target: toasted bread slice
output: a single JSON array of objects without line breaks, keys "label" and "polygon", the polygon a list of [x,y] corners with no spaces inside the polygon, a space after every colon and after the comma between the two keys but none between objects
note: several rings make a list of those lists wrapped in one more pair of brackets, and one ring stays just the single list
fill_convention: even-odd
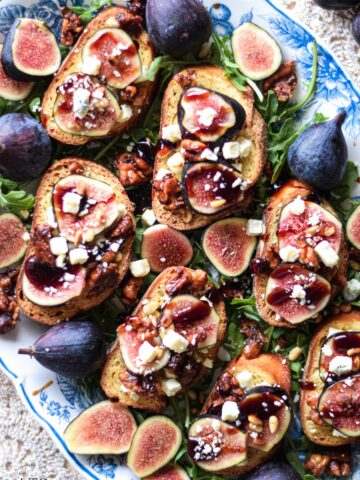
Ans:
[{"label": "toasted bread slice", "polygon": [[[99,304],[112,294],[127,272],[132,253],[132,249],[135,233],[135,220],[133,214],[133,206],[118,179],[106,168],[93,162],[76,158],[68,158],[57,162],[49,169],[43,177],[37,193],[30,241],[22,267],[18,278],[16,292],[19,305],[23,312],[32,319],[43,324],[53,325],[70,318]],[[129,234],[121,246],[119,252],[123,255],[118,255],[114,261],[118,267],[118,275],[116,283],[97,294],[90,290],[88,280],[81,295],[59,306],[46,307],[33,304],[25,295],[23,288],[23,280],[26,261],[35,253],[34,233],[35,229],[49,226],[48,210],[52,207],[53,188],[59,180],[73,174],[77,174],[103,182],[112,187],[117,202],[125,206],[130,223]]]},{"label": "toasted bread slice", "polygon": [[[289,365],[286,359],[280,355],[276,354],[262,353],[257,357],[252,359],[248,359],[243,355],[236,358],[229,363],[223,373],[231,373],[234,377],[245,370],[251,372],[253,379],[253,383],[255,386],[264,382],[273,385],[279,386],[290,395],[291,381],[291,375]],[[269,460],[276,452],[280,444],[279,444],[267,453],[253,448],[248,448],[248,456],[245,464],[212,473],[216,474],[233,477],[241,475],[252,470],[263,463]],[[203,407],[200,415],[206,414],[216,397],[216,384]]]},{"label": "toasted bread slice", "polygon": [[325,386],[319,374],[319,365],[322,345],[329,334],[329,329],[336,329],[344,331],[360,331],[360,312],[354,310],[349,313],[340,314],[333,317],[325,323],[320,326],[311,343],[303,376],[303,383],[304,387],[301,391],[300,407],[302,427],[307,437],[314,443],[325,446],[334,447],[348,444],[358,440],[357,438],[348,438],[333,435],[333,428],[327,424],[320,425],[314,422],[311,413],[313,409],[311,405],[317,404],[318,399]]},{"label": "toasted bread slice", "polygon": [[[166,401],[167,397],[161,392],[154,395],[136,395],[124,387],[120,380],[120,374],[127,370],[122,356],[118,342],[116,342],[110,352],[102,372],[101,382],[101,386],[108,398],[119,401],[120,403],[137,408],[150,410],[156,412],[161,412],[166,406]],[[147,290],[135,309],[132,315],[141,315],[144,307],[148,302],[143,303],[145,299],[160,305],[164,304],[165,287],[176,271],[180,268],[185,272],[195,272],[185,267],[169,267],[161,273]],[[213,300],[213,306],[220,318],[217,335],[217,343],[209,348],[206,358],[213,361],[216,359],[218,349],[224,337],[226,329],[226,311],[224,302],[219,299]],[[202,378],[207,369],[203,366],[194,382],[195,383]],[[196,292],[191,292],[196,296]],[[180,393],[184,393],[183,389]]]},{"label": "toasted bread slice", "polygon": [[[107,135],[94,137],[66,133],[60,129],[54,119],[54,115],[53,111],[57,94],[57,90],[68,76],[81,71],[82,65],[82,52],[85,44],[97,31],[103,28],[122,28],[122,23],[128,22],[131,26],[131,21],[133,16],[125,6],[112,6],[101,11],[88,25],[81,35],[65,60],[45,93],[42,105],[41,114],[41,120],[49,135],[62,143],[74,145],[80,145],[95,139],[111,137],[118,135],[139,123],[151,102],[155,86],[155,82],[141,81],[135,85],[136,89],[136,93],[127,104],[131,106],[132,112],[131,118],[121,120],[121,118],[116,122]],[[136,28],[127,32],[137,46],[143,69],[145,73],[150,66],[154,58],[154,50],[150,41],[148,34],[142,30],[138,33]],[[116,95],[120,90],[113,89]],[[120,101],[119,106],[126,103]]]},{"label": "toasted bread slice", "polygon": [[[258,244],[256,255],[256,259],[266,259],[271,257],[273,247],[278,245],[277,231],[282,209],[289,203],[298,197],[305,198],[314,193],[310,187],[300,181],[294,180],[290,180],[271,197],[264,213],[264,218],[265,232]],[[258,273],[254,275],[254,291],[256,299],[257,308],[262,318],[268,323],[275,326],[294,328],[298,325],[292,324],[284,319],[276,320],[276,313],[267,306],[265,299],[265,295],[268,278],[268,274],[262,273]],[[340,261],[335,273],[331,272],[331,277],[323,276],[329,280],[332,288],[331,293],[331,298],[333,298],[339,293],[346,283],[346,278],[348,262],[348,255],[345,240],[342,232],[342,239],[339,254]],[[329,203],[321,199],[320,205],[337,217],[336,213]]]},{"label": "toasted bread slice", "polygon": [[[239,136],[252,140],[251,152],[248,157],[242,159],[242,171],[243,179],[248,181],[246,191],[250,190],[259,178],[264,168],[266,157],[266,124],[254,106],[254,100],[252,91],[242,92],[237,89],[230,80],[225,77],[225,72],[217,66],[196,66],[184,70],[173,77],[168,86],[163,99],[161,117],[161,125],[160,138],[165,128],[171,125],[178,124],[178,106],[184,87],[189,85],[203,87],[224,94],[240,103],[246,112],[246,123]],[[234,207],[215,215],[205,216],[192,211],[185,207],[170,212],[160,201],[157,191],[153,187],[153,194],[152,199],[153,209],[158,221],[180,230],[189,230],[199,228],[209,224],[218,219],[223,218],[233,211],[246,209],[251,200],[245,192],[244,200]],[[167,159],[181,149],[179,144],[176,149],[172,149],[166,154],[157,154],[154,169],[154,180],[158,173],[161,168],[167,168]]]}]

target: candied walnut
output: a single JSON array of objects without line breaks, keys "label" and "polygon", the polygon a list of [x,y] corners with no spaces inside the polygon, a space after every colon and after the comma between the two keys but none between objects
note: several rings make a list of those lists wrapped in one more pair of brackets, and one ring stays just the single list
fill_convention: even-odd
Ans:
[{"label": "candied walnut", "polygon": [[267,340],[266,336],[262,332],[257,322],[249,320],[242,321],[240,329],[241,333],[247,337],[245,341],[243,352],[247,359],[256,358],[260,353],[263,347]]},{"label": "candied walnut", "polygon": [[310,246],[309,246],[302,248],[300,251],[299,257],[302,263],[309,266],[313,267],[314,269],[318,269],[320,265],[319,261],[314,249]]},{"label": "candied walnut", "polygon": [[206,272],[200,270],[196,270],[193,272],[181,267],[177,267],[174,273],[168,282],[166,286],[165,290],[169,295],[173,296],[177,295],[181,293],[188,293],[195,292],[201,295],[205,291],[207,284],[207,277]]},{"label": "candied walnut", "polygon": [[125,238],[131,233],[132,233],[134,228],[132,219],[130,215],[126,215],[126,216],[120,218],[117,223],[113,230],[111,232],[109,236],[111,238]]},{"label": "candied walnut", "polygon": [[182,147],[184,153],[183,154],[185,160],[189,162],[195,162],[202,161],[201,154],[206,148],[206,144],[202,143],[204,142],[188,139],[183,139],[181,142],[181,149]]},{"label": "candied walnut", "polygon": [[186,73],[182,72],[178,73],[175,78],[175,79],[183,89],[187,87],[189,87],[195,84],[196,80],[196,75],[194,70],[192,70],[188,69],[187,71],[186,69]]},{"label": "candied walnut", "polygon": [[121,28],[131,35],[137,36],[141,34],[142,30],[142,26],[141,25],[143,20],[141,16],[135,15],[128,10],[120,14],[119,14],[117,18],[120,29]]},{"label": "candied walnut", "polygon": [[117,168],[119,173],[119,177],[121,184],[125,187],[142,185],[147,183],[152,175],[153,169],[152,165],[148,163],[137,153],[125,153],[117,156],[114,163],[115,168]]},{"label": "candied walnut", "polygon": [[133,98],[135,97],[138,91],[136,86],[132,85],[128,85],[130,86],[125,87],[125,89],[121,90],[119,94],[120,95],[120,99],[122,102],[131,103]]},{"label": "candied walnut", "polygon": [[182,190],[180,182],[176,178],[170,174],[166,174],[161,180],[153,180],[153,186],[158,192],[159,197],[159,201],[163,204],[166,210],[172,211],[177,210],[184,206],[184,200],[182,194]]},{"label": "candied walnut", "polygon": [[146,0],[131,0],[130,3],[130,8],[129,6],[130,12],[134,15],[139,15],[144,18],[145,14],[146,6]]},{"label": "candied walnut", "polygon": [[141,288],[143,282],[143,278],[140,277],[138,278],[131,276],[125,283],[122,289],[122,296],[121,298],[123,302],[124,303],[128,305],[132,306],[136,304],[138,299],[138,295]]},{"label": "candied walnut", "polygon": [[314,454],[310,454],[307,459],[307,460],[304,465],[305,470],[309,472],[316,477],[320,476],[320,475],[324,474],[330,462],[330,456],[328,455]]},{"label": "candied walnut", "polygon": [[154,375],[150,375],[144,376],[140,375],[136,375],[130,372],[125,368],[119,375],[119,379],[123,386],[131,392],[133,392],[141,396],[154,396],[158,395],[161,390],[160,383],[158,376]]},{"label": "candied walnut", "polygon": [[313,409],[313,407],[310,411],[310,417],[313,422],[317,425],[321,426],[325,423],[321,417],[317,409]]},{"label": "candied walnut", "polygon": [[78,38],[82,32],[84,28],[81,18],[76,14],[68,7],[64,7],[60,9],[63,18],[61,32],[61,44],[65,46],[69,47],[73,46]]},{"label": "candied walnut", "polygon": [[118,282],[119,277],[118,264],[113,263],[104,267],[103,264],[99,264],[90,274],[88,280],[88,284],[90,291],[89,295],[98,295],[102,293],[108,289],[116,287]]},{"label": "candied walnut", "polygon": [[326,451],[325,454],[310,454],[304,466],[306,471],[308,471],[316,477],[326,473],[328,473],[336,477],[343,477],[349,475],[351,472],[351,468],[350,464],[351,460],[351,453],[349,447],[344,446],[339,448]]},{"label": "candied walnut", "polygon": [[190,388],[196,379],[198,375],[202,369],[202,364],[198,363],[190,356],[184,353],[180,354],[173,354],[170,359],[166,366],[166,370],[173,374],[179,382],[183,389]]},{"label": "candied walnut", "polygon": [[51,230],[50,226],[40,226],[35,228],[31,235],[32,237],[32,242],[35,247],[35,251],[34,255],[37,262],[46,264],[51,266],[55,266],[55,256],[51,252],[50,248]]},{"label": "candied walnut", "polygon": [[238,283],[231,282],[225,284],[221,286],[219,290],[221,295],[227,300],[231,300],[235,298],[244,298],[244,289],[240,287]]},{"label": "candied walnut", "polygon": [[0,274],[0,334],[5,334],[9,332],[15,328],[19,315],[19,308],[16,301],[15,292],[16,281],[20,270],[14,270],[4,274]]},{"label": "candied walnut", "polygon": [[217,383],[216,386],[216,393],[221,397],[227,397],[231,394],[230,393],[234,388],[238,388],[239,386],[237,379],[230,373],[229,372],[225,372],[220,378]]},{"label": "candied walnut", "polygon": [[295,60],[289,60],[284,62],[280,67],[274,74],[264,81],[263,89],[265,93],[269,90],[273,90],[277,96],[278,100],[284,102],[290,100],[292,97],[297,84],[297,77],[295,67]]}]

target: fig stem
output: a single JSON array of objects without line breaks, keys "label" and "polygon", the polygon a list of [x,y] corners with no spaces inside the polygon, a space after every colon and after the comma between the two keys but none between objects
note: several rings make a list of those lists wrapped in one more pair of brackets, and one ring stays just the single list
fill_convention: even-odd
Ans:
[{"label": "fig stem", "polygon": [[28,355],[32,356],[35,352],[34,348],[31,345],[30,347],[24,348],[22,348],[18,349],[18,354],[21,354]]},{"label": "fig stem", "polygon": [[335,122],[340,126],[342,125],[347,115],[347,111],[345,110],[344,110],[338,114],[335,118]]}]

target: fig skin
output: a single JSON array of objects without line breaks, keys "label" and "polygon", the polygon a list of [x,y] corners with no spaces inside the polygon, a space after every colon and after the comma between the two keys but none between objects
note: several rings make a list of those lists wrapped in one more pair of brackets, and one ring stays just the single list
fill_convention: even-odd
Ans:
[{"label": "fig skin", "polygon": [[160,224],[150,227],[144,232],[141,245],[141,257],[148,260],[150,267],[153,272],[159,273],[169,267],[176,266],[186,266],[190,263],[193,256],[193,248],[188,238],[183,234],[168,226]]},{"label": "fig skin", "polygon": [[346,116],[346,112],[344,111],[331,120],[312,125],[302,132],[297,139],[291,146],[288,152],[287,161],[292,174],[298,179],[303,181],[315,188],[321,190],[328,190],[337,186],[342,179],[344,175],[348,159],[348,150],[345,138],[341,128]]},{"label": "fig skin", "polygon": [[358,206],[348,219],[346,226],[346,233],[349,241],[355,248],[360,249],[360,206]]},{"label": "fig skin", "polygon": [[146,20],[148,33],[153,44],[159,51],[167,53],[175,57],[179,57],[190,52],[197,53],[203,44],[208,41],[211,35],[212,27],[211,17],[205,7],[201,4],[199,0],[148,0],[146,8]]},{"label": "fig skin", "polygon": [[247,480],[300,480],[300,477],[291,466],[284,462],[278,461],[270,461],[261,466],[254,471],[251,475],[247,477]]},{"label": "fig skin", "polygon": [[18,181],[26,181],[38,178],[43,174],[49,165],[51,159],[52,149],[52,145],[49,137],[44,128],[33,118],[21,113],[10,113],[0,117],[0,173],[11,180]]},{"label": "fig skin", "polygon": [[101,329],[96,325],[89,321],[75,320],[70,322],[61,324],[50,328],[28,348],[23,348],[19,349],[18,353],[33,356],[44,367],[64,377],[75,378],[81,377],[92,374],[101,368],[105,361],[106,355],[106,344]]},{"label": "fig skin", "polygon": [[352,8],[358,5],[359,1],[357,0],[315,0],[315,3],[318,5],[322,8],[329,10],[339,10]]},{"label": "fig skin", "polygon": [[[0,97],[12,101],[18,101],[23,100],[28,97],[35,83],[29,82],[25,82],[17,81],[13,79],[8,76],[3,68],[2,64],[0,62]],[[0,56],[2,51],[3,46],[0,44]]]},{"label": "fig skin", "polygon": [[186,472],[186,471],[177,465],[167,465],[154,473],[148,477],[145,478],[145,480],[191,480]]},{"label": "fig skin", "polygon": [[15,264],[22,259],[26,251],[27,243],[24,236],[26,235],[27,231],[21,220],[16,216],[10,213],[0,214],[0,270]]},{"label": "fig skin", "polygon": [[360,11],[358,11],[352,21],[352,33],[354,38],[359,45],[360,43]]}]

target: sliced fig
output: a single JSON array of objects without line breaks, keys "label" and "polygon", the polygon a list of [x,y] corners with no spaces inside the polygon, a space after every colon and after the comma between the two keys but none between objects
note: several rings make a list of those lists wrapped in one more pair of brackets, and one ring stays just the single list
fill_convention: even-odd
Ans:
[{"label": "sliced fig", "polygon": [[246,22],[236,29],[233,33],[231,42],[235,61],[243,74],[253,80],[262,80],[269,77],[279,69],[282,61],[282,53],[280,48],[276,41],[264,30],[258,26],[250,22]]},{"label": "sliced fig", "polygon": [[[350,374],[355,366],[352,361],[353,352],[360,349],[360,332],[352,331],[342,331],[335,333],[326,339],[322,346],[319,363],[319,371],[321,379],[326,383],[330,383],[346,376]],[[333,361],[336,357],[341,357],[337,360]]]},{"label": "sliced fig", "polygon": [[[18,101],[23,100],[29,95],[33,87],[34,83],[30,82],[23,82],[15,80],[8,76],[4,70],[2,65],[0,62],[0,97],[6,100],[14,101]],[[0,45],[0,57],[3,47],[3,45]]]},{"label": "sliced fig", "polygon": [[244,125],[246,116],[245,111],[241,105],[235,100],[220,93],[200,87],[195,86],[184,90],[179,103],[178,112],[179,125],[184,133],[193,135],[203,142],[215,142],[226,135],[226,138],[235,136],[241,129]]},{"label": "sliced fig", "polygon": [[219,323],[220,319],[214,308],[210,306],[208,302],[199,299],[191,295],[180,295],[173,298],[163,309],[160,323],[167,326],[161,334],[162,338],[167,333],[169,328],[173,329],[179,334],[186,338],[188,342],[188,347],[186,350],[202,349],[216,344]]},{"label": "sliced fig", "polygon": [[170,354],[168,350],[160,346],[161,342],[158,337],[147,342],[155,349],[153,357],[151,360],[145,360],[141,355],[141,348],[145,341],[144,339],[143,330],[132,320],[138,317],[128,317],[123,325],[121,325],[118,330],[118,339],[122,356],[128,370],[136,374],[145,375],[158,371],[166,366],[170,359]]},{"label": "sliced fig", "polygon": [[140,76],[142,72],[141,60],[136,47],[130,36],[124,30],[117,28],[104,28],[97,31],[86,43],[82,51],[82,55],[83,65],[92,64],[99,67],[91,72],[84,72],[97,75],[105,81],[110,86],[118,89],[122,89],[134,82]]},{"label": "sliced fig", "polygon": [[[294,204],[300,200],[295,200],[284,207],[281,214],[278,226],[278,232],[279,248],[281,249],[289,245],[294,247],[300,249],[310,246],[314,248],[322,241],[326,240],[334,250],[338,253],[342,242],[342,226],[340,221],[330,212],[321,206],[313,202],[306,201],[302,204],[305,208],[303,214],[293,213]],[[300,255],[300,261],[302,260]]]},{"label": "sliced fig", "polygon": [[57,95],[54,107],[54,118],[57,125],[62,131],[75,135],[94,137],[99,137],[107,135],[116,122],[121,120],[121,111],[117,100],[113,94],[95,77],[81,73],[76,73],[67,77],[64,82],[57,90]]},{"label": "sliced fig", "polygon": [[355,248],[360,249],[360,206],[358,206],[348,219],[346,227],[346,231],[348,239]]},{"label": "sliced fig", "polygon": [[[35,257],[30,257],[26,262],[22,286],[24,294],[32,303],[42,306],[49,307],[61,305],[80,295],[85,287],[86,277],[86,269],[79,266],[69,266],[66,271],[60,268],[36,261]],[[64,278],[66,272],[73,278],[69,281]]]},{"label": "sliced fig", "polygon": [[127,457],[127,465],[138,477],[143,478],[150,475],[165,465],[175,456],[181,445],[182,439],[182,434],[180,428],[171,420],[167,417],[158,415],[148,418],[139,426],[134,438]]},{"label": "sliced fig", "polygon": [[[261,451],[268,452],[282,440],[289,426],[291,418],[291,413],[289,405],[289,398],[285,391],[279,388],[263,386],[264,387],[257,387],[251,390],[244,396],[239,405],[242,426],[248,431],[248,445]],[[251,416],[255,416],[262,421],[262,432],[255,432],[251,424]]]},{"label": "sliced fig", "polygon": [[217,221],[206,229],[203,236],[202,243],[203,249],[205,254],[210,261],[221,274],[231,277],[235,277],[240,275],[247,269],[256,246],[256,238],[248,236],[246,233],[247,220],[235,217]]},{"label": "sliced fig", "polygon": [[66,445],[70,452],[77,454],[95,455],[98,454],[124,454],[129,450],[137,428],[135,420],[131,412],[127,407],[109,400],[105,400],[89,407],[80,414],[69,424],[64,432],[64,437]]},{"label": "sliced fig", "polygon": [[176,266],[186,266],[190,263],[193,256],[193,248],[188,238],[183,233],[179,232],[172,228],[165,225],[159,224],[146,229],[142,237],[141,250],[141,257],[148,260],[152,271],[158,273],[169,267]]},{"label": "sliced fig", "polygon": [[188,434],[188,451],[191,458],[205,471],[220,471],[237,465],[245,460],[247,456],[247,434],[215,417],[209,416],[205,416],[194,422],[190,427]]},{"label": "sliced fig", "polygon": [[[56,218],[61,235],[71,242],[75,242],[75,239],[81,237],[83,241],[90,242],[99,234],[107,228],[111,226],[119,216],[119,211],[114,192],[111,186],[101,181],[78,175],[71,175],[60,180],[55,186],[53,192],[53,205]],[[79,200],[79,207],[77,213],[70,213],[67,203],[67,194],[75,194]],[[75,204],[73,212],[77,212]]]},{"label": "sliced fig", "polygon": [[275,269],[271,274],[268,279],[266,290],[266,302],[269,308],[275,312],[287,321],[293,324],[300,323],[314,316],[324,309],[330,299],[331,287],[328,281],[319,275],[297,264],[282,264]]},{"label": "sliced fig", "polygon": [[318,408],[321,418],[335,429],[348,437],[356,437],[360,436],[360,375],[355,375],[339,381],[327,387],[323,392],[319,399]]},{"label": "sliced fig", "polygon": [[59,69],[61,62],[61,54],[58,44],[54,35],[46,24],[40,20],[27,18],[17,18],[12,25],[5,39],[1,59],[4,70],[11,78],[21,81],[39,81],[52,75]]},{"label": "sliced fig", "polygon": [[176,465],[167,465],[154,473],[147,477],[146,476],[146,480],[190,480],[190,478],[184,469]]},{"label": "sliced fig", "polygon": [[205,215],[212,215],[234,206],[243,199],[244,193],[244,183],[241,174],[235,169],[224,163],[204,162],[186,163],[183,173],[183,183],[182,181],[184,199],[188,207],[198,213]]},{"label": "sliced fig", "polygon": [[25,253],[27,246],[27,231],[21,220],[16,216],[9,213],[0,215],[0,269],[10,266],[21,260]]}]

